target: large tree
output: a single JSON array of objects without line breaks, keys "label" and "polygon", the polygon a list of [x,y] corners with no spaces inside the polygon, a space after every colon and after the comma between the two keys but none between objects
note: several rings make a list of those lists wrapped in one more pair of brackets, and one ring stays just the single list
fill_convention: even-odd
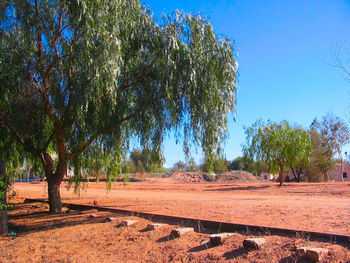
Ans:
[{"label": "large tree", "polygon": [[[212,159],[226,135],[227,114],[235,110],[236,78],[237,65],[232,42],[216,35],[210,22],[206,18],[176,12],[171,16],[164,16],[162,22],[157,24],[150,11],[142,6],[137,0],[83,1],[43,0],[2,0],[0,7],[0,125],[34,160],[40,160],[47,181],[50,212],[61,213],[60,186],[69,166],[73,166],[76,179],[80,178],[87,159],[90,154],[97,158],[107,153],[115,156],[114,168],[122,162],[120,157],[128,146],[129,138],[138,138],[142,146],[158,151],[165,135],[172,130],[182,142],[186,153],[190,145],[201,145],[208,160]],[[89,146],[97,146],[101,151],[89,151]],[[108,171],[106,176],[111,177],[113,173]],[[105,169],[113,172],[118,169]]]},{"label": "large tree", "polygon": [[282,123],[270,122],[265,123],[258,121],[250,127],[246,129],[246,143],[243,147],[244,156],[251,159],[256,162],[260,162],[264,164],[268,167],[269,171],[274,173],[279,172],[279,177],[280,185],[283,184],[285,168],[288,166],[292,167],[302,162],[308,163],[310,159],[311,147],[311,143],[308,134],[308,132],[300,128],[293,128],[286,121],[280,122]]},{"label": "large tree", "polygon": [[310,166],[307,170],[307,175],[311,181],[321,181],[328,180],[328,172],[334,167],[335,163],[334,157],[337,156],[343,162],[342,148],[350,141],[350,131],[346,123],[338,117],[328,113],[319,120],[315,119],[311,124],[309,132],[312,145],[311,162]]}]

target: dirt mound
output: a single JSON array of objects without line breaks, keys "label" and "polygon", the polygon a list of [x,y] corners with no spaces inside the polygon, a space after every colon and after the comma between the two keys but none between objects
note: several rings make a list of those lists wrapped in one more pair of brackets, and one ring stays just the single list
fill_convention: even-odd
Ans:
[{"label": "dirt mound", "polygon": [[221,182],[219,183],[228,182],[266,182],[265,180],[259,177],[257,177],[252,174],[248,172],[242,171],[231,171],[221,174],[219,174],[213,177],[208,174],[199,172],[176,172],[172,174],[172,178],[173,178],[180,181],[187,182]]},{"label": "dirt mound", "polygon": [[172,178],[173,178],[176,180],[187,182],[202,182],[209,181],[209,175],[208,177],[205,173],[197,172],[176,172],[172,174]]},{"label": "dirt mound", "polygon": [[243,171],[232,171],[217,175],[215,181],[220,182],[267,182],[267,181],[259,177],[255,176],[251,173]]}]

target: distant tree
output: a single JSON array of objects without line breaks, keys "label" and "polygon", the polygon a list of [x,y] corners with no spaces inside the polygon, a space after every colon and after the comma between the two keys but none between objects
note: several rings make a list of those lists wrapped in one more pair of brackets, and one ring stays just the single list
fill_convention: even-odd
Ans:
[{"label": "distant tree", "polygon": [[[213,162],[212,164],[213,170],[215,174],[220,174],[228,171],[231,163],[223,157],[216,157]],[[210,174],[210,167],[206,161],[205,161],[201,164],[200,169],[204,172],[209,172]]]},{"label": "distant tree", "polygon": [[124,161],[122,167],[122,173],[136,173],[136,169],[135,165],[133,161]]},{"label": "distant tree", "polygon": [[225,158],[222,157],[215,160],[214,165],[214,171],[216,174],[220,174],[228,171],[229,170],[230,162]]},{"label": "distant tree", "polygon": [[264,164],[260,162],[256,162],[248,157],[246,156],[242,156],[244,157],[238,157],[232,161],[228,168],[231,170],[241,170],[246,171],[252,173],[257,176],[261,176],[260,175],[262,171],[266,171],[268,170]]},{"label": "distant tree", "polygon": [[193,157],[189,157],[186,163],[186,171],[190,172],[194,172],[199,170],[199,169]]},{"label": "distant tree", "polygon": [[[349,82],[350,82],[350,63],[349,54],[345,55],[342,51],[341,47],[337,46],[339,47],[332,47],[332,51],[333,65],[334,66],[339,69],[344,75],[344,79]],[[346,57],[347,55],[347,59]]]},{"label": "distant tree", "polygon": [[[287,164],[290,171],[293,175],[294,179],[294,181],[299,182],[302,180],[302,175],[306,176],[305,175],[306,171],[306,167],[310,166],[310,161],[312,150],[311,151],[311,154],[309,148],[307,152],[304,152],[304,149],[305,145],[301,143],[299,143],[299,140],[304,137],[307,131],[306,131],[302,128],[297,126],[297,127],[292,128],[294,136],[291,138],[291,142],[295,141],[294,144],[293,150],[297,153],[304,153],[308,155],[308,158],[304,157],[306,158],[289,159],[288,164]],[[312,149],[312,140],[311,142],[311,149]],[[307,146],[310,147],[310,145]]]},{"label": "distant tree", "polygon": [[342,147],[350,141],[350,132],[348,127],[340,118],[335,116],[331,114],[328,114],[322,117],[321,122],[315,119],[311,125],[309,132],[309,134],[312,144],[311,162],[310,166],[307,171],[308,180],[315,181],[321,181],[328,180],[328,172],[334,167],[335,163],[334,157],[338,156],[340,162],[343,162],[342,151]]},{"label": "distant tree", "polygon": [[241,170],[246,170],[244,159],[244,157],[238,157],[234,159],[231,163],[229,167],[230,170],[238,170],[243,171]]},{"label": "distant tree", "polygon": [[243,151],[245,156],[257,162],[264,163],[268,168],[270,172],[274,173],[278,172],[280,184],[282,186],[284,178],[284,174],[286,166],[293,166],[303,160],[309,162],[311,150],[311,143],[307,131],[300,129],[294,129],[285,121],[280,123],[270,122],[265,123],[258,121],[245,130],[246,136],[246,143],[243,147]]},{"label": "distant tree", "polygon": [[147,172],[151,172],[151,170],[155,170],[160,169],[162,170],[165,160],[162,153],[158,151],[153,151],[147,147],[142,150],[142,151],[138,149],[133,150],[130,154],[130,161],[133,162],[135,168],[135,172],[140,172],[138,173]]},{"label": "distant tree", "polygon": [[177,162],[173,165],[172,171],[174,172],[179,171],[185,171],[186,167],[186,164],[184,162],[180,161],[179,161]]},{"label": "distant tree", "polygon": [[[48,184],[48,198],[51,213],[61,213],[60,185],[70,166],[78,173],[86,168],[81,159],[92,153],[96,159],[106,154],[117,155],[113,170],[120,170],[122,157],[130,138],[138,138],[142,146],[158,151],[166,133],[175,129],[182,134],[179,138],[186,147],[191,143],[201,146],[207,157],[213,156],[227,135],[227,115],[235,110],[236,97],[236,76],[237,66],[232,41],[220,38],[214,32],[212,24],[203,17],[176,12],[171,16],[165,16],[161,23],[157,24],[150,10],[144,8],[138,0],[78,1],[3,0],[0,4],[0,126],[7,129],[11,139],[21,145],[24,152],[40,163]],[[90,151],[86,151],[91,145],[97,145],[103,152]],[[53,152],[58,157],[55,162],[52,157]],[[107,179],[115,175],[107,172]]]}]

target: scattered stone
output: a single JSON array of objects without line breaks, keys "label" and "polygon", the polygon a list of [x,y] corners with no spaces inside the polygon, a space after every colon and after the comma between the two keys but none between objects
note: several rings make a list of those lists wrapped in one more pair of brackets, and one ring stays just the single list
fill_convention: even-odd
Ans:
[{"label": "scattered stone", "polygon": [[99,216],[96,214],[91,214],[90,213],[89,218],[97,218]]},{"label": "scattered stone", "polygon": [[210,238],[206,238],[203,240],[202,241],[200,244],[201,246],[206,245],[208,245],[210,242]]},{"label": "scattered stone", "polygon": [[137,223],[139,221],[133,220],[123,220],[122,222],[122,226],[127,227],[128,227]]},{"label": "scattered stone", "polygon": [[262,238],[248,238],[243,241],[243,245],[245,249],[250,250],[257,250],[261,249],[261,246],[265,244],[267,242],[266,239]]},{"label": "scattered stone", "polygon": [[297,249],[297,255],[301,257],[309,260],[313,262],[318,262],[322,260],[328,253],[329,252],[328,249],[320,248],[304,247],[300,247],[298,248]]},{"label": "scattered stone", "polygon": [[148,224],[147,229],[150,230],[155,230],[160,228],[166,225],[167,224],[157,223],[151,223],[153,224]]},{"label": "scattered stone", "polygon": [[180,237],[190,232],[193,232],[194,230],[194,228],[190,227],[186,228],[182,228],[174,229],[171,231],[171,236],[175,237],[176,238]]},{"label": "scattered stone", "polygon": [[234,235],[234,233],[220,233],[218,234],[214,234],[210,235],[210,244],[214,246],[218,245],[223,244],[225,240],[229,237]]},{"label": "scattered stone", "polygon": [[106,222],[111,222],[115,220],[117,219],[114,217],[106,217]]}]

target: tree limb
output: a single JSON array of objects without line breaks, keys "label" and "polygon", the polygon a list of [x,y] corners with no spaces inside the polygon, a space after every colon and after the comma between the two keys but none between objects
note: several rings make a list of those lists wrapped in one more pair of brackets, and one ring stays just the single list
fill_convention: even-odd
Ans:
[{"label": "tree limb", "polygon": [[0,113],[0,120],[3,125],[3,126],[7,127],[12,134],[18,142],[22,145],[25,150],[37,156],[39,156],[41,151],[35,148],[32,144],[25,141],[19,133],[5,118],[4,113]]},{"label": "tree limb", "polygon": [[70,154],[67,159],[70,160],[78,156],[84,152],[96,139],[102,135],[107,133],[113,130],[115,127],[124,123],[135,116],[137,112],[135,112],[123,118],[118,122],[113,123],[107,126],[98,132],[92,135],[82,147],[81,149],[75,152]]}]

